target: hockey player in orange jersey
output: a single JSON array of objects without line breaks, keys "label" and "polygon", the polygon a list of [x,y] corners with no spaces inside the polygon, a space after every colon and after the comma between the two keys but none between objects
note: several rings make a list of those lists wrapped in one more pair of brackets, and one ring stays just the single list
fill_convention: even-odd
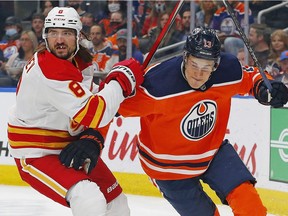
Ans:
[{"label": "hockey player in orange jersey", "polygon": [[15,159],[21,178],[38,191],[53,200],[65,206],[70,206],[73,214],[77,216],[101,216],[105,215],[116,216],[129,216],[130,212],[126,197],[122,192],[122,189],[111,172],[100,157],[104,142],[103,137],[96,129],[104,127],[113,119],[121,103],[143,80],[143,75],[140,64],[132,59],[126,61],[127,65],[111,71],[107,77],[109,84],[98,93],[98,86],[92,83],[93,76],[92,57],[86,49],[79,44],[82,25],[79,15],[75,9],[66,7],[54,7],[46,17],[43,32],[45,43],[34,55],[24,68],[22,76],[17,88],[16,105],[11,111],[8,127],[8,133],[10,152]]},{"label": "hockey player in orange jersey", "polygon": [[141,130],[139,136],[139,156],[142,167],[166,198],[181,216],[206,216],[219,215],[217,208],[208,195],[203,191],[200,180],[208,184],[217,194],[223,203],[228,204],[232,209],[235,216],[265,216],[267,211],[263,205],[254,185],[256,181],[244,164],[228,140],[223,141],[229,117],[231,102],[231,97],[237,94],[252,94],[262,104],[274,107],[282,107],[288,101],[288,91],[283,83],[271,80],[272,90],[270,95],[257,68],[246,66],[242,67],[236,57],[230,54],[220,53],[221,44],[214,30],[206,28],[196,28],[187,38],[183,56],[175,57],[158,64],[152,66],[146,70],[143,84],[136,90],[136,95],[126,100],[122,103],[118,112],[125,117],[130,116],[140,116]]}]

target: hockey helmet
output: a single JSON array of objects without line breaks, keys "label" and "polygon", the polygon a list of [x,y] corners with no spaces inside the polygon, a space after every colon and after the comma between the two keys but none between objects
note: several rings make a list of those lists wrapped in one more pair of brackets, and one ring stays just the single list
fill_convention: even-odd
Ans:
[{"label": "hockey helmet", "polygon": [[214,29],[213,29],[201,27],[194,29],[191,34],[190,33],[187,37],[186,43],[184,47],[184,51],[187,55],[189,54],[195,57],[200,58],[212,60],[219,61],[220,55],[221,43]]},{"label": "hockey helmet", "polygon": [[80,19],[80,17],[78,13],[74,8],[70,7],[54,7],[48,14],[46,18],[45,19],[43,31],[43,39],[44,39],[46,43],[46,47],[48,48],[47,41],[46,42],[47,36],[48,28],[67,28],[76,30],[77,34],[77,48],[75,52],[76,54],[79,49],[79,44],[80,32],[82,28],[82,23]]},{"label": "hockey helmet", "polygon": [[67,28],[74,29],[77,31],[77,35],[78,35],[82,28],[82,23],[80,19],[80,17],[76,10],[70,7],[54,7],[48,14],[46,18],[45,17],[44,30],[43,34],[45,38],[46,35],[47,38],[47,34],[45,35],[45,33],[47,33],[47,28]]}]

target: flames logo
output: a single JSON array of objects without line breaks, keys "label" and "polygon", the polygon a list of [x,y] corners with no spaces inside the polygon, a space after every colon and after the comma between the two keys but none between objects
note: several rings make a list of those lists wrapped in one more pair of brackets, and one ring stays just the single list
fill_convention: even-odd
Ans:
[{"label": "flames logo", "polygon": [[199,102],[193,106],[187,115],[182,119],[180,127],[181,133],[189,140],[191,140],[196,141],[201,139],[208,135],[213,128],[214,128],[216,120],[217,105],[214,101],[206,100],[207,101],[203,101]]}]

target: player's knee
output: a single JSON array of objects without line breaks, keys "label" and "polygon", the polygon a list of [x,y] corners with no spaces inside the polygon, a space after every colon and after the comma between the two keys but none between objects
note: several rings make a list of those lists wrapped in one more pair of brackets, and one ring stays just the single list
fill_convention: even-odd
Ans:
[{"label": "player's knee", "polygon": [[253,185],[249,182],[245,182],[240,185],[228,194],[227,198],[226,198],[235,216],[266,216],[267,212],[267,210],[262,203],[261,199],[260,199],[259,195]]},{"label": "player's knee", "polygon": [[67,194],[66,199],[70,204],[70,206],[74,216],[98,215],[103,215],[106,213],[107,205],[106,200],[103,194],[97,184],[88,180],[84,180],[79,182],[69,189],[68,193]]}]

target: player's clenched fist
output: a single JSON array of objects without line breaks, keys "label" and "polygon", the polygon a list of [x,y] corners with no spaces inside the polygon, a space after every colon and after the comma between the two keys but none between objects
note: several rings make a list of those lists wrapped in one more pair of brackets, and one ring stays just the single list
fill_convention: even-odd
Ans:
[{"label": "player's clenched fist", "polygon": [[80,139],[72,142],[65,147],[61,152],[59,156],[61,163],[67,167],[72,167],[76,170],[78,170],[84,168],[85,171],[88,175],[96,165],[98,160],[98,158],[104,146],[104,139],[101,134],[97,131],[91,128],[89,128],[81,133],[80,135]]},{"label": "player's clenched fist", "polygon": [[112,80],[116,80],[120,85],[123,90],[123,94],[125,98],[126,97],[130,95],[134,91],[136,87],[142,84],[144,79],[143,76],[143,71],[139,62],[133,58],[130,58],[130,59],[122,61],[118,63],[116,63],[108,74],[104,81],[100,84],[100,89],[102,89],[103,88],[105,83],[109,83]]},{"label": "player's clenched fist", "polygon": [[272,88],[270,93],[268,89],[268,88],[264,82],[263,80],[260,80],[256,85],[254,88],[254,93],[255,97],[261,104],[266,105],[270,105],[275,108],[283,107],[287,102],[288,100],[288,90],[286,86],[282,82],[278,81],[270,80],[270,81]]}]

